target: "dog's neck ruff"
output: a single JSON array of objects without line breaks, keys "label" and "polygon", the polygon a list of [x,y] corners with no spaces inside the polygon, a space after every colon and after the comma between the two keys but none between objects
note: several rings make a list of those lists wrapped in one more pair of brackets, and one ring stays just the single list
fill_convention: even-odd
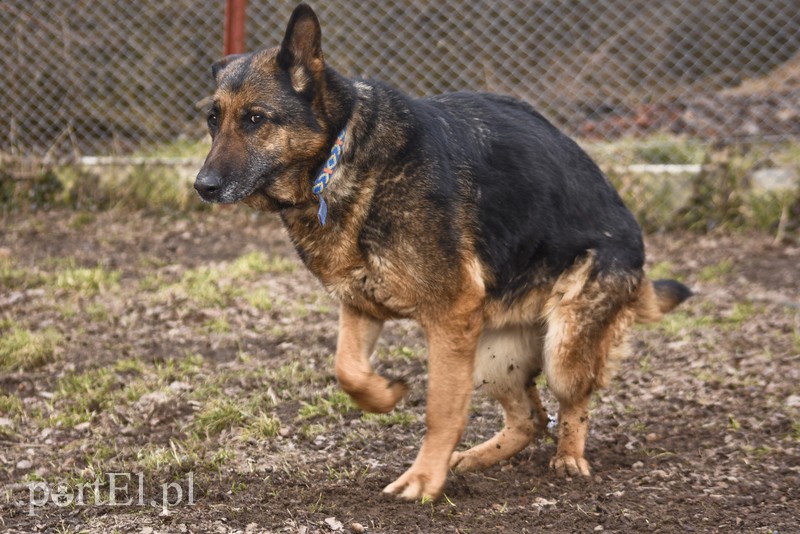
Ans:
[{"label": "dog's neck ruff", "polygon": [[331,150],[330,155],[314,182],[312,190],[319,199],[320,207],[319,205],[318,217],[321,225],[325,226],[327,215],[327,205],[323,197],[323,193],[328,186],[341,157],[346,133],[346,127],[344,127],[339,134]]}]

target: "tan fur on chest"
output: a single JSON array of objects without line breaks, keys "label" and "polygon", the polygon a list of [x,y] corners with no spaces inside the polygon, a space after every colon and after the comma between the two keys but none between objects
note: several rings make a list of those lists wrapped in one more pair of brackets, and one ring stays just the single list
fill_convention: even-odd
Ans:
[{"label": "tan fur on chest", "polygon": [[363,265],[331,277],[323,282],[327,290],[342,302],[349,305],[369,312],[378,317],[387,319],[391,318],[412,317],[418,309],[415,296],[410,291],[404,291],[407,276],[381,265],[381,261],[373,258]]},{"label": "tan fur on chest", "polygon": [[[315,228],[304,223],[297,217],[288,221],[288,229],[297,247],[301,251],[307,266],[317,277],[329,293],[343,303],[383,319],[410,317],[416,313],[418,296],[413,290],[416,286],[413,264],[393,262],[390,253],[379,256],[364,253],[358,246],[358,232],[360,225],[346,223],[339,230]],[[359,220],[361,213],[350,213],[348,218]]]}]

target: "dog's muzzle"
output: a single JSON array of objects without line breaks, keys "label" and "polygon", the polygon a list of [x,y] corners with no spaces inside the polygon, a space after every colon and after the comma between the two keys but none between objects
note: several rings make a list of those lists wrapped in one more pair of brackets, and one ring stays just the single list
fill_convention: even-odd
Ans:
[{"label": "dog's muzzle", "polygon": [[214,171],[203,168],[199,173],[194,183],[194,187],[197,191],[202,199],[208,202],[212,202],[219,201],[219,198],[221,190],[221,177],[219,173]]}]

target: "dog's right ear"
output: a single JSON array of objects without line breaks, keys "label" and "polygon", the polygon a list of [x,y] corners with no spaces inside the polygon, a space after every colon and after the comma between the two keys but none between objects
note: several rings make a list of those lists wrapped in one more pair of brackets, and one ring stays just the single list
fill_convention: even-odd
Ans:
[{"label": "dog's right ear", "polygon": [[229,64],[234,61],[247,55],[248,54],[233,54],[224,57],[221,59],[213,63],[211,68],[213,77],[215,82],[219,83],[219,73]]}]

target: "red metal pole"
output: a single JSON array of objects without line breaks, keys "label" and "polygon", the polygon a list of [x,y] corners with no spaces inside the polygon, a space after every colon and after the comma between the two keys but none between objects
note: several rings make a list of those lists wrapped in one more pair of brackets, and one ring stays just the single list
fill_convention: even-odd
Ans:
[{"label": "red metal pole", "polygon": [[245,53],[245,36],[246,6],[247,0],[226,0],[225,11],[224,45],[223,54],[225,55]]}]

